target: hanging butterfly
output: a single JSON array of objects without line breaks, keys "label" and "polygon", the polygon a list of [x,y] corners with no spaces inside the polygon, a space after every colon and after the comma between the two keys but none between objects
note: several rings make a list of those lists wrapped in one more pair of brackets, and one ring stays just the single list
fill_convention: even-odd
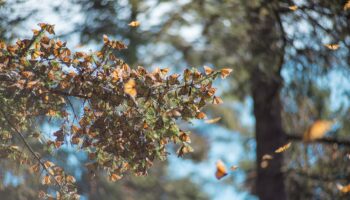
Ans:
[{"label": "hanging butterfly", "polygon": [[206,66],[203,66],[204,70],[205,70],[205,74],[208,75],[212,73],[213,71],[210,67]]},{"label": "hanging butterfly", "polygon": [[124,84],[124,92],[132,97],[135,97],[137,94],[136,88],[134,87],[136,87],[136,83],[135,80],[131,79],[129,79],[129,81]]}]

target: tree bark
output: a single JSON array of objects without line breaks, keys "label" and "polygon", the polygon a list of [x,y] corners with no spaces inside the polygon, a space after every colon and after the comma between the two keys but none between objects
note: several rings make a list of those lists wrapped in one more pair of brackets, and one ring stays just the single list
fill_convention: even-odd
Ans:
[{"label": "tree bark", "polygon": [[266,2],[257,7],[249,7],[247,13],[251,28],[249,34],[251,38],[250,51],[252,58],[249,62],[251,78],[251,90],[254,103],[254,112],[256,123],[255,129],[256,139],[256,157],[257,177],[255,190],[258,197],[262,200],[281,200],[287,198],[284,182],[284,176],[282,171],[283,159],[283,154],[276,154],[273,159],[268,161],[268,166],[264,167],[261,166],[263,154],[272,154],[277,148],[286,144],[286,136],[283,129],[281,115],[282,109],[280,97],[280,92],[283,82],[280,72],[284,61],[284,55],[285,41],[283,28],[278,15],[273,9],[274,5],[277,1],[272,0]]},{"label": "tree bark", "polygon": [[281,82],[267,79],[262,72],[256,71],[253,75],[254,78],[252,84],[252,91],[254,102],[254,113],[256,121],[255,133],[256,133],[257,178],[256,185],[256,193],[261,200],[277,200],[286,199],[286,195],[284,183],[284,177],[282,172],[283,158],[282,154],[274,155],[273,159],[268,161],[268,165],[266,168],[262,168],[261,164],[263,155],[272,153],[279,147],[284,146],[286,139],[282,126],[281,115],[281,105],[279,93],[280,93]]}]

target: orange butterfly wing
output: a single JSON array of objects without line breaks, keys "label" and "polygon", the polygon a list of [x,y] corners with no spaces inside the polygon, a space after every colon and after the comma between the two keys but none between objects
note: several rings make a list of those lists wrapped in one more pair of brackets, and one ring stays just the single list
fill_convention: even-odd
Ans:
[{"label": "orange butterfly wing", "polygon": [[222,161],[220,159],[218,162],[217,160],[216,167],[216,171],[215,175],[218,180],[219,180],[224,177],[228,174],[227,171],[226,167]]},{"label": "orange butterfly wing", "polygon": [[137,94],[137,92],[135,88],[136,84],[136,82],[132,79],[131,79],[126,83],[124,85],[124,92],[132,97],[135,97]]}]

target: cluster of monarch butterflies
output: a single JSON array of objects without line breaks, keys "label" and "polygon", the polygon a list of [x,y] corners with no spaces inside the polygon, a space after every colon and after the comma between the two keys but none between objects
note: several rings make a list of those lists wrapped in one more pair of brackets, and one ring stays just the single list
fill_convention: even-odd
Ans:
[{"label": "cluster of monarch butterflies", "polygon": [[[61,124],[60,128],[52,134],[54,139],[46,138],[46,144],[50,149],[55,150],[68,143],[88,153],[89,162],[86,167],[93,178],[98,170],[104,170],[111,181],[119,180],[128,171],[138,176],[145,175],[156,159],[164,160],[168,155],[166,144],[175,143],[178,148],[177,154],[181,156],[192,151],[190,136],[190,132],[181,130],[177,124],[177,120],[188,121],[195,119],[207,119],[206,114],[200,110],[207,104],[219,104],[223,103],[222,99],[215,95],[216,90],[211,83],[218,77],[225,79],[232,71],[229,67],[215,70],[205,65],[203,72],[196,69],[186,69],[180,74],[169,74],[170,68],[157,69],[151,72],[141,66],[133,68],[115,55],[115,51],[120,51],[127,48],[122,42],[103,37],[103,45],[100,50],[92,53],[80,52],[73,52],[67,47],[65,42],[50,38],[47,33],[54,34],[54,26],[42,23],[39,30],[33,30],[33,37],[29,39],[19,40],[14,44],[7,44],[0,41],[0,65],[1,104],[8,117],[17,126],[15,130],[19,132],[34,132],[23,137],[32,137],[39,139],[46,137],[37,130],[33,130],[35,120],[39,117],[49,119],[58,119]],[[61,184],[69,185],[69,190],[76,180],[65,173],[51,162],[37,163],[41,161],[28,159],[25,163],[32,166],[33,172],[37,172],[43,169],[45,173],[41,182],[46,185]],[[79,103],[82,114],[78,115],[72,103],[73,98]],[[132,28],[141,25],[135,21],[129,24]],[[221,119],[208,119],[207,123],[214,123]],[[11,142],[9,138],[3,143]],[[12,132],[14,128],[7,130]],[[74,192],[70,190],[66,193]]]},{"label": "cluster of monarch butterflies", "polygon": [[[222,99],[214,95],[216,90],[212,85],[212,81],[219,76],[225,78],[231,73],[232,69],[226,68],[216,71],[204,65],[204,74],[196,69],[190,70],[186,69],[182,74],[176,74],[168,75],[169,69],[158,69],[149,73],[143,66],[133,70],[122,60],[116,57],[113,52],[128,48],[122,42],[111,40],[105,35],[102,50],[93,53],[77,52],[73,53],[67,48],[66,43],[51,39],[44,33],[54,34],[54,26],[47,24],[39,24],[41,30],[33,30],[33,39],[18,40],[15,45],[8,45],[3,42],[0,43],[0,75],[9,75],[0,82],[5,92],[1,93],[6,100],[0,103],[8,107],[6,111],[16,123],[25,130],[29,130],[26,119],[45,115],[50,118],[61,118],[65,123],[54,135],[57,139],[46,142],[50,147],[59,148],[65,143],[67,136],[72,136],[70,142],[80,148],[89,152],[89,158],[92,162],[86,167],[94,174],[97,169],[105,169],[111,181],[119,180],[128,169],[138,175],[145,175],[155,158],[163,159],[168,155],[164,146],[170,142],[180,145],[177,154],[181,156],[192,151],[190,145],[189,132],[180,130],[175,121],[179,118],[186,121],[196,118],[205,120],[206,114],[200,110],[208,103],[218,104],[222,103]],[[304,141],[311,141],[322,137],[331,127],[330,123],[319,122],[305,132]],[[74,114],[78,124],[72,124],[69,112],[66,107],[72,97],[79,99],[84,101],[84,113],[80,119]],[[45,162],[48,171],[41,181],[46,185],[59,178],[56,171],[62,171],[49,162]],[[221,160],[216,163],[216,176],[219,180],[228,174],[228,170]],[[73,176],[63,175],[64,181],[72,185],[75,181]],[[291,142],[277,149],[274,153],[282,153],[290,147]],[[325,47],[331,50],[339,49],[339,44],[326,44]],[[222,118],[218,117],[213,119],[207,119],[205,123],[216,123]],[[132,21],[128,26],[135,27],[141,26],[139,21]],[[262,160],[267,161],[274,158],[266,153]],[[344,6],[344,10],[350,9],[350,0]],[[294,5],[288,8],[293,11],[297,11],[298,7]],[[16,109],[11,110],[9,106],[17,104]],[[347,191],[348,186],[342,186],[341,191]],[[39,167],[35,163],[33,169],[37,172]],[[13,149],[14,145],[10,145],[9,149]],[[28,103],[33,107],[28,109]],[[52,173],[51,169],[57,170]],[[235,170],[237,166],[230,169]]]}]

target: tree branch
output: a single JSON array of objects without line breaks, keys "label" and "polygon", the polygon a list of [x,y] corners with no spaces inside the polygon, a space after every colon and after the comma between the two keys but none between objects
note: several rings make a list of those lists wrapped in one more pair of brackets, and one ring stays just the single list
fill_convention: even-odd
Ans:
[{"label": "tree branch", "polygon": [[[308,142],[311,143],[318,143],[331,144],[335,144],[347,146],[350,146],[350,140],[348,139],[343,139],[327,137],[325,137],[323,138],[318,139]],[[292,134],[288,134],[286,135],[288,140],[297,141],[303,141],[303,139],[302,135]]]},{"label": "tree branch", "polygon": [[50,88],[49,93],[50,93],[59,95],[69,97],[69,96],[76,97],[83,99],[87,99],[91,98],[87,96],[86,95],[69,93],[64,91],[51,89]]},{"label": "tree branch", "polygon": [[61,185],[54,177],[50,172],[49,170],[42,161],[40,157],[36,154],[32,147],[30,146],[21,132],[16,128],[14,124],[12,124],[12,123],[7,116],[6,112],[0,107],[0,111],[6,121],[9,125],[10,127],[19,137],[30,152],[35,158],[47,173],[51,176],[52,176],[56,183],[61,187]]},{"label": "tree branch", "polygon": [[337,180],[345,180],[345,181],[349,180],[350,176],[348,175],[340,176],[342,175],[334,175],[324,174],[312,173],[305,171],[301,170],[289,169],[284,172],[284,173],[288,175],[292,175],[293,174],[306,178],[320,181],[331,182]]},{"label": "tree branch", "polygon": [[280,57],[278,65],[278,73],[280,73],[282,69],[282,67],[284,63],[284,59],[285,53],[287,42],[287,38],[285,30],[283,26],[282,19],[281,21],[280,13],[276,10],[274,8],[274,14],[276,19],[281,33],[282,45],[281,50]]}]

